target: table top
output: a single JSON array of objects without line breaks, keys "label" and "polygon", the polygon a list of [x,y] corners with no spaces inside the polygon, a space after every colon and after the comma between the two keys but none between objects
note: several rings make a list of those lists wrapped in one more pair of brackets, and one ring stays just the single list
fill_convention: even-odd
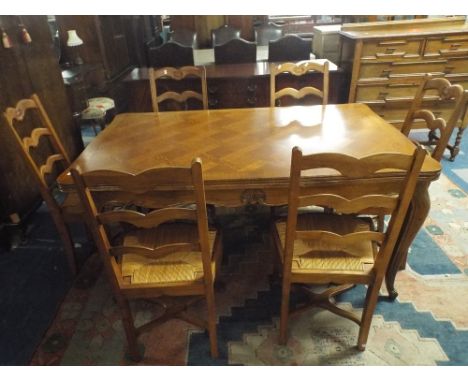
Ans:
[{"label": "table top", "polygon": [[[286,187],[289,179],[291,151],[294,146],[300,146],[305,154],[327,152],[341,153],[362,157],[381,152],[413,153],[413,143],[364,104],[340,104],[323,106],[301,106],[266,108],[251,108],[149,113],[131,113],[117,115],[112,123],[91,142],[71,166],[80,166],[83,172],[101,169],[108,169],[137,173],[149,167],[168,166],[189,166],[194,156],[202,159],[206,188],[233,188],[245,185],[252,187],[270,186]],[[441,168],[438,162],[427,155],[420,177],[430,180],[437,179]],[[315,181],[336,181],[337,175],[332,169],[312,170],[309,177]],[[57,180],[64,189],[73,182],[65,171]],[[389,173],[381,176],[393,176]]]}]

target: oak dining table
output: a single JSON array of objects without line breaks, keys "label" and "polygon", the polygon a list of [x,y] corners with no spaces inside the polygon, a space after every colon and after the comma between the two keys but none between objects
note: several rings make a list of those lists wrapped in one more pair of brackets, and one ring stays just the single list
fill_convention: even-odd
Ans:
[{"label": "oak dining table", "polygon": [[[168,166],[189,166],[193,158],[198,157],[202,159],[207,203],[225,206],[236,206],[258,204],[273,206],[287,204],[291,151],[294,146],[300,146],[305,154],[326,152],[346,154],[361,157],[383,152],[411,154],[415,145],[398,130],[375,113],[366,104],[351,104],[205,110],[150,113],[131,113],[119,114],[84,150],[70,166],[79,168],[84,172],[102,169],[137,173],[149,167]],[[390,298],[397,296],[394,283],[397,272],[405,266],[408,249],[427,216],[430,206],[428,189],[431,182],[439,177],[441,169],[440,163],[427,155],[420,173],[415,194],[386,275],[386,285]],[[403,178],[402,171],[389,170],[372,179],[361,178],[345,179],[332,169],[311,170],[304,174],[303,187],[311,189],[332,192],[339,187],[340,192],[352,197],[356,184],[366,183],[370,190],[397,190]],[[182,195],[189,192],[174,184],[171,189],[155,191],[151,197],[155,206],[172,192]],[[76,192],[68,169],[57,178],[60,188],[65,192]]]}]

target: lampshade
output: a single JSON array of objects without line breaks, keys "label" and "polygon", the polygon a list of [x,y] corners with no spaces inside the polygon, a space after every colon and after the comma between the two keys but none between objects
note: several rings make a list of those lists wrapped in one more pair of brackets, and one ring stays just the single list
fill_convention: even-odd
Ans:
[{"label": "lampshade", "polygon": [[83,44],[83,40],[77,35],[76,30],[69,30],[68,32],[67,30],[68,35],[67,46],[74,47],[74,46],[78,46]]}]

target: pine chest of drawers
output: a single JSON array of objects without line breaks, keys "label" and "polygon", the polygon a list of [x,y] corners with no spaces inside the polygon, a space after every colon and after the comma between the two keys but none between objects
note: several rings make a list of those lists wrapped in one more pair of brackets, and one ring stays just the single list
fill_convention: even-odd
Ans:
[{"label": "pine chest of drawers", "polygon": [[[468,90],[468,24],[463,16],[428,19],[421,19],[385,22],[374,22],[343,25],[340,32],[341,40],[341,67],[351,75],[348,102],[366,103],[386,120],[397,127],[401,126],[421,79],[427,73],[446,78],[453,83],[458,83]],[[448,106],[442,103],[428,100],[436,113],[443,113]],[[458,132],[458,144],[468,119],[464,115],[464,120],[460,120]],[[451,147],[452,157],[458,152],[458,148]]]}]

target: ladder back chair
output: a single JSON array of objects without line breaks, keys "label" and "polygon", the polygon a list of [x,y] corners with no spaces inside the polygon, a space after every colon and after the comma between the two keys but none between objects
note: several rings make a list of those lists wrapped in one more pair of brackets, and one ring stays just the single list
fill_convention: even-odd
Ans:
[{"label": "ladder back chair", "polygon": [[[46,111],[37,95],[33,94],[30,99],[23,99],[18,102],[15,107],[8,107],[4,113],[8,125],[18,144],[19,150],[33,176],[38,184],[40,193],[47,206],[62,241],[72,275],[76,275],[76,263],[74,245],[67,222],[82,221],[82,215],[83,211],[77,194],[67,194],[64,200],[60,200],[56,192],[56,178],[61,173],[57,171],[56,165],[61,164],[62,171],[70,166],[70,159],[59,138]],[[31,130],[29,136],[22,137],[17,125],[26,121],[27,113],[35,125],[37,121],[41,125]]]},{"label": "ladder back chair", "polygon": [[[422,127],[416,127],[414,122],[423,120],[423,128],[429,129],[428,140],[420,143],[431,145],[436,145],[431,156],[440,162],[446,147],[451,151],[450,160],[454,160],[457,153],[455,149],[458,145],[451,146],[449,143],[450,138],[454,129],[462,120],[466,111],[468,96],[468,91],[464,91],[463,87],[458,84],[452,84],[445,78],[434,78],[430,75],[426,75],[419,87],[409,110],[402,125],[401,132],[407,136],[409,135],[411,130],[419,129]],[[430,100],[434,101],[434,97],[436,97],[435,102],[447,102],[448,106],[446,113],[437,113],[425,106],[424,101]],[[457,140],[460,141],[464,126],[460,126]]]},{"label": "ladder back chair", "polygon": [[[313,95],[322,99],[322,105],[326,105],[328,103],[329,81],[329,62],[327,61],[321,63],[314,61],[303,61],[296,63],[289,62],[280,64],[270,64],[270,106],[274,107],[280,99],[285,96],[291,96],[297,100],[309,95]],[[297,77],[305,75],[312,71],[323,73],[322,89],[311,86],[307,86],[297,89],[290,87],[286,87],[279,90],[277,88],[278,77],[280,74],[287,73]]]},{"label": "ladder back chair", "polygon": [[[418,175],[426,154],[424,149],[418,145],[412,155],[382,153],[358,159],[347,155],[331,153],[304,155],[299,147],[293,148],[292,152],[287,221],[277,221],[272,224],[272,234],[282,267],[282,294],[279,343],[284,345],[287,340],[287,326],[290,313],[290,293],[292,284],[326,284],[332,284],[327,290],[319,294],[314,293],[307,288],[303,288],[310,301],[296,307],[296,313],[314,305],[318,306],[357,323],[360,327],[358,341],[358,347],[361,351],[365,349],[374,310],[385,273],[415,188]],[[307,193],[301,186],[301,172],[308,170],[319,170],[325,168],[332,168],[346,178],[364,178],[365,181],[355,185],[350,196],[344,191]],[[351,288],[354,284],[363,284],[368,286],[363,312],[361,317],[334,304],[333,297]],[[383,174],[376,174],[386,168],[405,172],[405,178],[398,193],[385,192],[379,193],[369,191],[369,184]],[[386,230],[379,232],[368,214],[385,214],[391,216]],[[307,206],[316,206],[328,208],[332,211],[326,214],[320,213],[298,214],[298,209]]]},{"label": "ladder back chair", "polygon": [[[159,112],[159,103],[169,100],[175,101],[178,103],[185,103],[185,107],[188,108],[187,100],[192,99],[196,99],[202,103],[203,109],[208,109],[208,96],[206,76],[206,70],[204,66],[199,67],[193,66],[186,66],[179,68],[167,67],[159,69],[149,68],[149,75],[150,87],[153,110],[155,112]],[[178,81],[186,79],[188,77],[194,77],[200,80],[201,93],[193,90],[185,90],[180,93],[170,90],[163,91],[158,94],[158,87],[157,82],[161,79],[170,79]]]},{"label": "ladder back chair", "polygon": [[[212,357],[218,357],[216,330],[216,314],[214,296],[214,286],[215,276],[221,260],[222,246],[220,233],[208,227],[201,159],[193,159],[191,167],[185,168],[180,167],[152,168],[137,174],[131,174],[105,170],[82,173],[79,168],[71,170],[86,212],[87,222],[93,234],[115,296],[123,317],[124,328],[131,356],[135,361],[141,358],[137,345],[137,337],[152,326],[160,324],[172,318],[179,318],[208,330]],[[136,328],[128,300],[136,298],[153,298],[160,301],[166,309],[163,314],[151,322]],[[207,305],[207,321],[187,312],[188,307],[204,297]],[[182,197],[174,191],[175,184],[187,191],[191,195]],[[174,297],[185,297],[186,301],[169,304]],[[196,208],[184,207],[179,203],[195,203]],[[99,199],[103,208],[97,209],[95,201]]]}]

